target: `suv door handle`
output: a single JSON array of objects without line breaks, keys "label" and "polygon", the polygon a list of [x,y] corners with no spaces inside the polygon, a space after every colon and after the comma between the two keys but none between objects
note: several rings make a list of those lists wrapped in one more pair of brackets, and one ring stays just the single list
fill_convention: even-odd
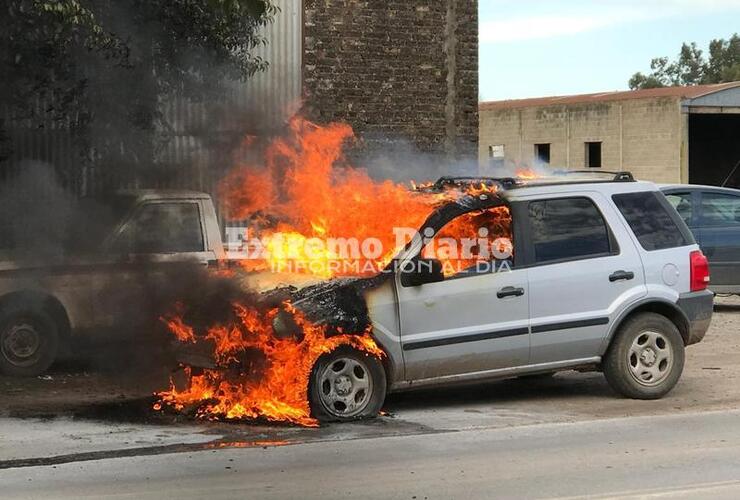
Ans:
[{"label": "suv door handle", "polygon": [[629,272],[622,270],[620,270],[613,273],[609,276],[609,281],[614,282],[624,280],[631,280],[635,277],[633,272]]},{"label": "suv door handle", "polygon": [[497,291],[497,296],[499,299],[512,296],[520,296],[524,295],[524,288],[517,288],[509,286],[510,287],[505,287]]}]

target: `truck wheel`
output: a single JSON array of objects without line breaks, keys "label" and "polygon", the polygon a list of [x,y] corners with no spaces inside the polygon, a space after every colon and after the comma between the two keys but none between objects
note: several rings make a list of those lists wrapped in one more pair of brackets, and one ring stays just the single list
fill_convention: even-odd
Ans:
[{"label": "truck wheel", "polygon": [[312,415],[321,422],[336,421],[348,421],[377,416],[385,399],[386,389],[386,378],[383,366],[377,358],[347,347],[341,347],[323,356],[317,361],[312,372],[309,388],[309,396]]},{"label": "truck wheel", "polygon": [[624,396],[636,399],[658,399],[671,391],[678,381],[683,370],[685,355],[684,342],[676,326],[664,316],[654,313],[641,313],[626,320],[615,337],[603,361],[603,371],[608,382],[613,389]]},{"label": "truck wheel", "polygon": [[53,320],[43,311],[8,310],[0,314],[0,373],[13,376],[30,377],[42,374],[49,368],[56,358],[59,346],[58,329]]}]

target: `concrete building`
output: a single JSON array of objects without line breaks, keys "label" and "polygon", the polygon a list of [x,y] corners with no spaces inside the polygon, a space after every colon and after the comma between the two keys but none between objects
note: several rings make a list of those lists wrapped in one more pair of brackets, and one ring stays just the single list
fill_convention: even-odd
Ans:
[{"label": "concrete building", "polygon": [[[530,166],[542,164],[573,169],[631,170],[638,178],[660,182],[685,182],[720,185],[727,178],[740,159],[740,81],[722,84],[652,89],[632,91],[488,102],[480,103],[479,161],[483,172],[505,165]],[[727,184],[740,187],[740,171]]]}]

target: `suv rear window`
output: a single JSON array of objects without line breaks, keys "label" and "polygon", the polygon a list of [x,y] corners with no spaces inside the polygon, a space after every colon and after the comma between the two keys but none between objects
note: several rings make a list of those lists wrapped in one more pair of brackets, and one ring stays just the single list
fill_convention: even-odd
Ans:
[{"label": "suv rear window", "polygon": [[[660,193],[652,191],[642,192],[617,194],[612,197],[616,205],[626,220],[643,248],[648,251],[665,249],[688,245],[694,242],[685,233],[685,228],[680,228],[678,215]],[[674,212],[673,216],[669,210]]]},{"label": "suv rear window", "polygon": [[528,212],[535,262],[540,263],[587,258],[609,254],[611,249],[609,233],[605,220],[593,202],[587,198],[563,198],[529,202]]}]

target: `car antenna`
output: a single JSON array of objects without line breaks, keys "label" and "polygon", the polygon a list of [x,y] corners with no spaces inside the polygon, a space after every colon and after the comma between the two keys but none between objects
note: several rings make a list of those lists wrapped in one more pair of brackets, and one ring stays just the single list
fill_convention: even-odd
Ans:
[{"label": "car antenna", "polygon": [[729,181],[740,166],[740,159],[735,165],[731,172],[730,173],[721,185],[720,187],[725,187],[728,181]]}]

